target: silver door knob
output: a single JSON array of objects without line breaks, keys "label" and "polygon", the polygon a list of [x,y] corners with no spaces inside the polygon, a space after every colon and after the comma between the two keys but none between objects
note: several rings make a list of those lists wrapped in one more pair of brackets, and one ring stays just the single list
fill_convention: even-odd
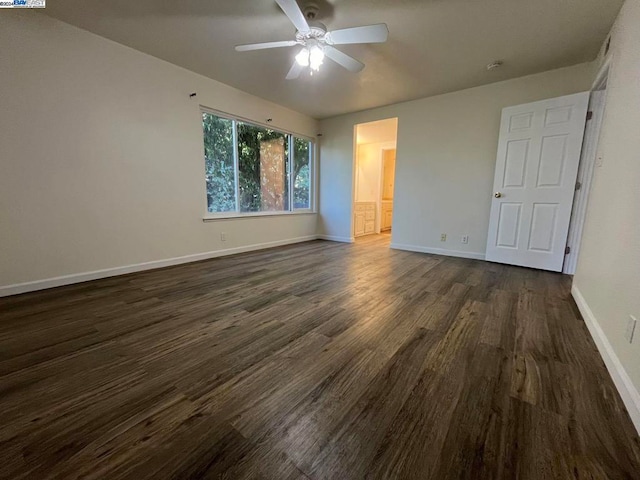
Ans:
[{"label": "silver door knob", "polygon": [[500,198],[502,197],[502,193],[500,192],[496,192],[494,195],[495,198]]}]

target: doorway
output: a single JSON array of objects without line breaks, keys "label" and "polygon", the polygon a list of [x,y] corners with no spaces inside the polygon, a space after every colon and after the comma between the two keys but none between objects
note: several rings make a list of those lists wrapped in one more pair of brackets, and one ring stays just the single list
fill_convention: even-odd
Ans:
[{"label": "doorway", "polygon": [[397,117],[383,120],[355,125],[354,180],[354,189],[352,209],[352,228],[354,237],[360,237],[379,234],[390,235],[392,230],[395,186],[396,149],[397,144]]}]

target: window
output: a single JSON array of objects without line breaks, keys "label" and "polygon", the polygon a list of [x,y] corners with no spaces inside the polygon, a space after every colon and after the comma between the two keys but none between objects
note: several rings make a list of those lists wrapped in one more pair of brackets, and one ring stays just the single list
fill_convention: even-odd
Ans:
[{"label": "window", "polygon": [[211,113],[202,112],[205,158],[205,170],[208,213],[224,213],[285,212],[299,210],[309,210],[311,206],[311,173],[313,146],[311,141],[286,133],[240,121],[221,117]]}]

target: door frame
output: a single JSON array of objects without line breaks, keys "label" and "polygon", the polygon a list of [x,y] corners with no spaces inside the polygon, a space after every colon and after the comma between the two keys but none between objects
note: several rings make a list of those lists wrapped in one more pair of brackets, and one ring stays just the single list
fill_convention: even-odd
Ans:
[{"label": "door frame", "polygon": [[358,178],[357,180],[358,172],[357,170],[358,166],[358,127],[359,123],[355,123],[353,126],[352,143],[353,148],[352,157],[352,182],[351,201],[349,206],[350,214],[350,241],[351,243],[355,242],[355,207],[358,184]]},{"label": "door frame", "polygon": [[[589,138],[586,134],[589,128],[588,123],[585,129],[585,135],[579,168],[583,169],[581,188],[585,193],[574,200],[567,241],[567,245],[570,249],[570,253],[565,256],[562,273],[570,275],[575,274],[579,257],[584,226],[588,208],[588,204],[595,168],[601,165],[597,159],[602,124],[607,102],[607,85],[613,58],[611,54],[605,60],[600,68],[591,88],[590,109],[593,113],[594,130]],[[594,92],[604,92],[602,99],[591,109],[591,102]]]},{"label": "door frame", "polygon": [[[357,194],[358,182],[358,137],[358,127],[363,124],[372,123],[385,120],[391,120],[396,119],[398,123],[396,127],[396,142],[380,142],[382,146],[381,149],[389,149],[389,145],[393,145],[392,149],[396,149],[397,155],[397,144],[399,125],[399,118],[396,116],[387,117],[358,122],[353,124],[352,131],[353,131],[352,138],[352,179],[350,213],[350,243],[355,242],[355,206]],[[375,233],[380,235],[380,224],[381,196],[382,194],[380,190],[377,196],[376,219],[376,226]],[[377,187],[380,189],[381,184]],[[394,199],[395,202],[395,194]]]}]

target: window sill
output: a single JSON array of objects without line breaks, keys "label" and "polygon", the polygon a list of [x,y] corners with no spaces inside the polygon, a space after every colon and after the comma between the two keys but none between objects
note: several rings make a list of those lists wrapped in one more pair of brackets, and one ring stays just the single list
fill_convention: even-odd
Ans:
[{"label": "window sill", "polygon": [[244,219],[266,217],[300,215],[314,215],[318,212],[304,209],[304,210],[277,212],[264,212],[238,213],[229,213],[211,214],[203,217],[203,222],[211,222],[219,220]]}]

